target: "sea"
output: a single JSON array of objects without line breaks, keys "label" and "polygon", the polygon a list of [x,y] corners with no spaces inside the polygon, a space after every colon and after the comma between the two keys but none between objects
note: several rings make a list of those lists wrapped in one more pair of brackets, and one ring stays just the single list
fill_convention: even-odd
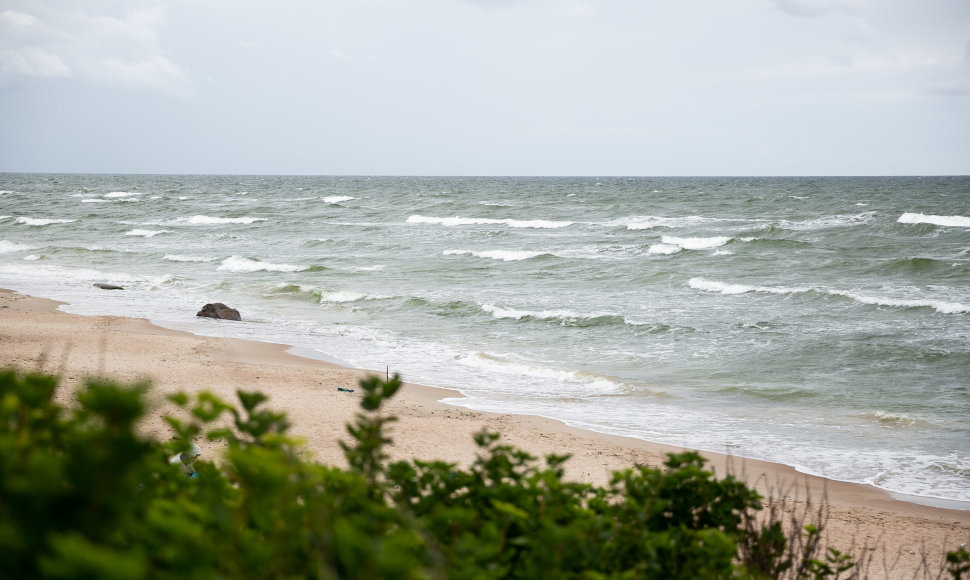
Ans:
[{"label": "sea", "polygon": [[[466,396],[445,402],[479,410],[550,417],[579,428],[790,465],[805,473],[878,487],[910,501],[967,509],[970,503],[970,177],[445,177],[6,174],[0,174],[0,287],[67,302],[61,309],[76,314],[142,316],[159,325],[207,336],[235,337],[291,345],[295,353],[365,369],[401,374],[406,381],[456,389]],[[208,302],[222,302],[241,311],[242,323],[200,318],[195,313]],[[95,284],[118,284],[124,291],[101,290]]]}]

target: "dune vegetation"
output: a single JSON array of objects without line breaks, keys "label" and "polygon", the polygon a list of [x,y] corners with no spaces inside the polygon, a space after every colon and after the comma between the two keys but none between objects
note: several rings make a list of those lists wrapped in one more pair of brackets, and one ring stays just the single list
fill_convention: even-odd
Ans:
[{"label": "dune vegetation", "polygon": [[[484,431],[474,435],[480,452],[468,468],[437,461],[389,461],[386,452],[395,419],[380,410],[401,386],[399,377],[363,379],[360,384],[361,410],[347,427],[346,468],[317,464],[304,455],[299,441],[289,435],[286,415],[265,409],[266,395],[238,390],[238,404],[230,404],[205,391],[168,397],[172,407],[166,419],[175,436],[163,442],[139,434],[138,424],[145,414],[149,383],[121,384],[110,379],[88,379],[70,406],[55,402],[58,377],[9,369],[0,375],[0,578],[842,578],[865,577],[865,563],[820,541],[825,518],[788,522],[763,510],[765,500],[734,476],[716,478],[696,453],[670,454],[663,466],[637,465],[615,473],[607,486],[565,481],[562,467],[569,456],[553,454],[541,460],[501,442],[498,435]],[[201,457],[192,464],[196,477],[170,466],[168,457],[188,449],[196,441],[225,450],[219,457]],[[951,552],[935,577],[967,578],[970,562],[966,549]]]}]

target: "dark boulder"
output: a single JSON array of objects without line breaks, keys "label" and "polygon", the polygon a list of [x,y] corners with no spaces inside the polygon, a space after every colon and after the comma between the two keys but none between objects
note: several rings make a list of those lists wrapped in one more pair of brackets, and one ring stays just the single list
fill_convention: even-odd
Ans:
[{"label": "dark boulder", "polygon": [[124,288],[120,286],[112,284],[100,283],[95,283],[94,286],[101,289],[108,290],[123,290]]},{"label": "dark boulder", "polygon": [[242,321],[239,313],[236,309],[229,307],[222,303],[208,303],[196,315],[200,317],[206,317],[227,320]]}]

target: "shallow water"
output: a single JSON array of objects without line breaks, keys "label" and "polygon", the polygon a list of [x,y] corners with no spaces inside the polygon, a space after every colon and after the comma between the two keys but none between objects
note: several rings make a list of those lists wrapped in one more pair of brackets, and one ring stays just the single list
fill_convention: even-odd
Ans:
[{"label": "shallow water", "polygon": [[[970,177],[894,178],[462,178],[40,175],[0,174],[0,286],[67,301],[71,313],[140,315],[172,328],[291,344],[352,366],[401,372],[411,382],[456,388],[470,397],[454,403],[487,410],[544,415],[590,429],[785,463],[829,478],[868,483],[902,494],[970,502]],[[227,302],[245,317],[241,325],[195,318],[202,303]],[[123,293],[98,290],[97,281],[123,285]]]}]

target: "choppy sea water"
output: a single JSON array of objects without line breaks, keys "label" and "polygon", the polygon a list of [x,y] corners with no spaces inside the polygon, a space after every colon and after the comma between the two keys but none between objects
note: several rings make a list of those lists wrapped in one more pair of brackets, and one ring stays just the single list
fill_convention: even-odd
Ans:
[{"label": "choppy sea water", "polygon": [[[305,353],[363,368],[397,371],[413,382],[458,389],[469,398],[450,402],[482,410],[542,415],[588,429],[793,465],[802,471],[924,498],[970,501],[970,177],[880,178],[487,178],[62,175],[0,174],[0,286],[68,302],[73,313],[138,315],[170,328],[291,344]],[[195,318],[200,305],[218,300],[241,310],[242,324]],[[122,284],[124,292],[99,290],[94,283]]]}]

